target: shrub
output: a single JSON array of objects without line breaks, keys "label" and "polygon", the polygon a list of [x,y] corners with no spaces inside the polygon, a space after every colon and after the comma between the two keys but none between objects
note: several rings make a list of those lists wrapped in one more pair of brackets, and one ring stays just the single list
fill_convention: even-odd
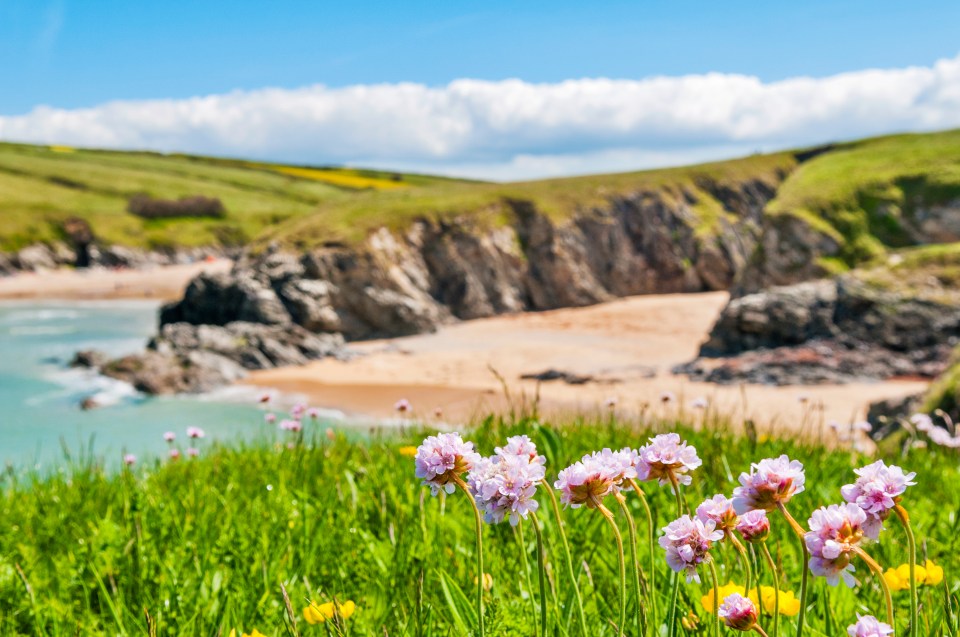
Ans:
[{"label": "shrub", "polygon": [[221,201],[217,198],[198,195],[183,197],[177,200],[155,199],[145,194],[137,194],[129,199],[127,210],[132,214],[145,219],[156,219],[186,217],[222,218],[226,216],[226,211]]}]

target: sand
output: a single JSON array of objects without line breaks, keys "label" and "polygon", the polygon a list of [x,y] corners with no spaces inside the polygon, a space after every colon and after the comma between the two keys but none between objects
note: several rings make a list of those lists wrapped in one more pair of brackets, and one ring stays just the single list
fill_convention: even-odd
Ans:
[{"label": "sand", "polygon": [[[813,431],[832,419],[845,424],[863,417],[869,402],[921,392],[928,384],[917,380],[808,386],[721,386],[692,382],[669,371],[674,365],[693,359],[727,299],[727,293],[636,296],[591,307],[512,315],[465,322],[443,327],[437,333],[352,344],[360,356],[348,362],[325,360],[302,366],[255,372],[248,382],[282,391],[304,394],[319,406],[338,409],[352,416],[392,417],[394,402],[404,397],[413,404],[415,416],[433,421],[435,409],[442,409],[444,421],[454,422],[522,403],[530,404],[539,392],[541,411],[548,417],[573,412],[603,412],[608,399],[617,400],[616,410],[625,415],[653,409],[663,414],[685,411],[703,419],[689,404],[696,398],[706,398],[714,412],[751,418],[761,427]],[[596,378],[598,382],[576,385],[519,379],[522,374],[537,373],[551,368]],[[666,408],[659,402],[662,392],[672,392],[678,399]],[[507,401],[501,384],[491,369],[503,378],[512,399]]]},{"label": "sand", "polygon": [[193,264],[151,267],[142,269],[105,269],[101,268],[73,270],[64,269],[34,273],[22,273],[7,277],[0,277],[0,299],[47,300],[51,299],[62,300],[148,299],[167,300],[179,299],[190,280],[202,271],[214,272],[229,271],[233,262],[225,258]]}]

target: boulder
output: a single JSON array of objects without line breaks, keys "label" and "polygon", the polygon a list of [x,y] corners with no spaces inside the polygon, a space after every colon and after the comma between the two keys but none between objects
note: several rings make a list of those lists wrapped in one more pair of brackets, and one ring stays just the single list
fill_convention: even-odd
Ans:
[{"label": "boulder", "polygon": [[58,266],[55,256],[47,245],[38,244],[21,249],[16,253],[15,262],[19,270],[34,271],[54,269]]}]

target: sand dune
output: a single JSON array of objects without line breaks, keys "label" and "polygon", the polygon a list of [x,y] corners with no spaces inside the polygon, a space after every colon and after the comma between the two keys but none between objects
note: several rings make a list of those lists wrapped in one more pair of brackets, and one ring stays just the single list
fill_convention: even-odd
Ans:
[{"label": "sand dune", "polygon": [[[754,419],[758,424],[792,429],[817,427],[822,403],[822,421],[850,422],[863,416],[870,401],[919,392],[927,386],[923,381],[895,381],[802,387],[724,386],[692,382],[670,373],[672,366],[693,358],[727,298],[726,293],[637,296],[591,307],[503,316],[460,323],[442,328],[437,333],[354,344],[361,356],[349,362],[325,360],[298,367],[256,372],[251,377],[255,384],[308,395],[318,404],[356,415],[390,416],[394,402],[403,397],[412,401],[416,415],[431,418],[435,408],[441,408],[446,420],[465,419],[474,414],[506,407],[502,387],[491,368],[503,377],[515,403],[524,395],[528,403],[538,394],[545,414],[604,409],[605,400],[615,398],[619,412],[636,413],[645,408],[662,410],[660,393],[672,392],[678,399],[669,409],[690,411],[693,398],[706,398],[714,410]],[[594,377],[596,381],[581,385],[520,379],[521,375],[552,369]]]}]

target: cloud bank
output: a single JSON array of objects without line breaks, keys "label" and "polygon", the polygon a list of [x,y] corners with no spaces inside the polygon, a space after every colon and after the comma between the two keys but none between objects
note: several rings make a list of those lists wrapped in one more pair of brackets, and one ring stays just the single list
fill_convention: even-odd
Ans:
[{"label": "cloud bank", "polygon": [[720,73],[635,80],[581,79],[539,84],[519,80],[487,81],[460,79],[439,88],[410,83],[363,85],[334,88],[318,85],[294,89],[265,89],[191,98],[108,102],[91,108],[61,109],[41,106],[24,115],[0,116],[0,140],[227,155],[319,164],[337,163],[436,172],[505,180],[660,166],[897,131],[941,129],[960,126],[960,56],[925,67],[865,70],[821,78],[798,77],[765,84],[755,77]]}]

